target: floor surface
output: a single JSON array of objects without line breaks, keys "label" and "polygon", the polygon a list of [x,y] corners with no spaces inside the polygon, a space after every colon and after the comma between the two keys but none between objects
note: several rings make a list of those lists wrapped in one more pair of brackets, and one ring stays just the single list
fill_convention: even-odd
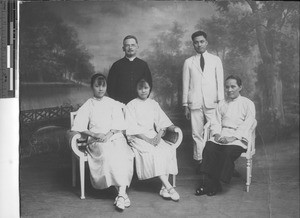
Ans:
[{"label": "floor surface", "polygon": [[201,217],[205,218],[232,217],[241,218],[245,217],[256,218],[274,217],[283,218],[289,217],[294,218],[299,217],[299,135],[297,134],[288,140],[265,144],[260,140],[257,144],[256,154],[253,161],[253,175],[249,193],[245,192],[246,160],[241,158],[236,161],[236,170],[241,173],[241,178],[233,178],[230,185],[223,186],[223,192],[213,197],[203,196],[195,196],[194,193],[200,177],[196,174],[192,159],[192,151],[191,140],[186,137],[177,152],[179,170],[176,189],[181,197],[179,203],[162,199],[158,194],[161,185],[157,179],[142,181],[134,179],[128,193],[131,200],[131,207],[122,212],[116,211],[113,202],[115,195],[114,189],[96,190],[91,187],[87,173],[86,180],[86,199],[82,201],[79,197],[80,193],[79,184],[74,189],[71,185],[71,163],[70,154],[48,153],[25,159],[21,161],[20,174],[21,217],[53,218],[68,217],[72,218],[83,217],[111,217],[151,218],[156,217]]}]

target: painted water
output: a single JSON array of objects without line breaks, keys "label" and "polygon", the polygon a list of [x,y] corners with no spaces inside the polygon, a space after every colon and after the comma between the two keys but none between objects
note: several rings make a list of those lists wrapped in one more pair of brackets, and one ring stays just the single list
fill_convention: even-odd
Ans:
[{"label": "painted water", "polygon": [[83,104],[88,98],[92,97],[92,93],[90,87],[86,85],[75,84],[57,83],[50,83],[36,84],[30,83],[32,84],[20,84],[20,110],[22,111],[26,110],[39,109],[53,107],[62,106],[66,106],[70,105],[75,106]]}]

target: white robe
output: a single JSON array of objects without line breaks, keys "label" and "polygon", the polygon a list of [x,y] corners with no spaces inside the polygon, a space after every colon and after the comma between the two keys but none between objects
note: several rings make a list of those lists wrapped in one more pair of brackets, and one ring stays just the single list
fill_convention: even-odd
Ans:
[{"label": "white robe", "polygon": [[162,175],[171,174],[175,175],[178,173],[176,153],[176,149],[161,139],[160,143],[156,147],[143,140],[133,135],[142,134],[150,138],[154,138],[159,130],[173,125],[169,118],[167,116],[162,110],[157,102],[149,98],[144,101],[137,98],[128,103],[125,109],[125,116],[127,125],[126,134],[130,137],[132,137],[132,146],[135,154],[136,162],[136,169],[138,178],[141,180],[147,179]]},{"label": "white robe", "polygon": [[[88,161],[90,172],[91,182],[94,188],[103,189],[112,186],[129,186],[133,175],[133,153],[127,143],[125,138],[122,133],[116,133],[106,143],[93,142],[90,136],[87,149],[88,153]],[[72,130],[75,131],[82,132],[88,130],[95,133],[102,133],[106,134],[110,129],[121,130],[125,130],[126,125],[125,124],[124,115],[122,111],[123,104],[105,96],[100,100],[93,98],[88,99],[79,109],[75,118]]]},{"label": "white robe", "polygon": [[[255,106],[253,102],[247,98],[239,95],[236,99],[232,100],[224,100],[219,103],[216,112],[216,116],[212,119],[211,124],[211,136],[215,134],[220,134],[222,138],[222,136],[226,136],[230,137],[233,136],[238,139],[230,143],[230,145],[237,145],[247,149],[247,144],[250,140],[252,131],[252,126],[255,121]],[[213,136],[209,139],[215,143],[222,144],[215,141]],[[242,141],[247,142],[243,143]]]}]

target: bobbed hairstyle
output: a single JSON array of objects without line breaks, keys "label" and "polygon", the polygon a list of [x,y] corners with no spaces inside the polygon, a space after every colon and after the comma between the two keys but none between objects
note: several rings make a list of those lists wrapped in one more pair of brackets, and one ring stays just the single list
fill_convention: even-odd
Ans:
[{"label": "bobbed hairstyle", "polygon": [[106,77],[102,74],[101,73],[98,73],[94,74],[91,78],[91,82],[90,84],[92,88],[94,84],[97,83],[99,85],[106,85],[107,83]]},{"label": "bobbed hairstyle", "polygon": [[139,79],[138,79],[136,84],[136,88],[137,90],[140,86],[141,87],[147,83],[149,85],[150,89],[148,97],[149,97],[150,94],[152,89],[152,85],[148,79],[143,77]]},{"label": "bobbed hairstyle", "polygon": [[229,76],[224,80],[226,81],[230,79],[236,80],[238,86],[241,87],[242,85],[242,80],[240,79],[241,78],[235,75],[231,75]]},{"label": "bobbed hairstyle", "polygon": [[194,32],[191,36],[192,42],[194,39],[195,38],[199,36],[203,36],[206,40],[207,38],[207,34],[203,31],[198,31]]}]

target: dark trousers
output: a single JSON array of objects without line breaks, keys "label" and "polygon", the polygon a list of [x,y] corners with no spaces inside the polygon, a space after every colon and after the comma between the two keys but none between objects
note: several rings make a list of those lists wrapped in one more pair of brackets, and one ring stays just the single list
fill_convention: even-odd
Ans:
[{"label": "dark trousers", "polygon": [[201,166],[201,172],[207,175],[214,180],[221,181],[227,183],[229,183],[232,177],[232,176],[234,169],[234,163],[235,161],[241,154],[242,153],[246,151],[245,149],[239,146],[235,145],[220,145],[210,141],[208,141],[205,146],[204,150],[203,151],[203,160]]}]

